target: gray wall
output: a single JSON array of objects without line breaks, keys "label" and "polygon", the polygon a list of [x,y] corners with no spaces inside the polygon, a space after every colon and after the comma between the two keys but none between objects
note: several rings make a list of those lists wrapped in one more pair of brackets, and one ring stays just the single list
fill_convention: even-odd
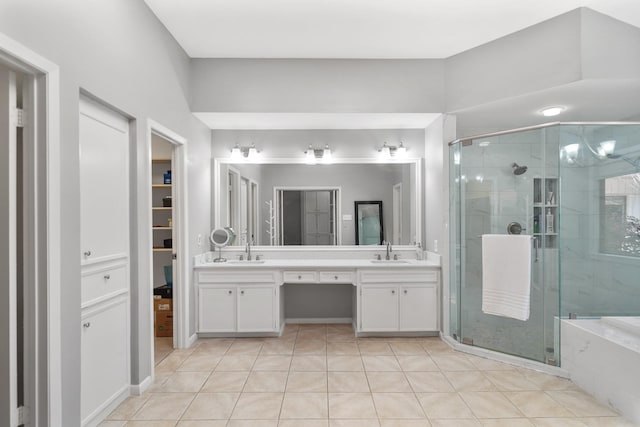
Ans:
[{"label": "gray wall", "polygon": [[[137,145],[132,157],[133,185],[132,199],[134,209],[149,187],[148,160],[151,151],[147,144],[147,118],[151,118],[188,139],[189,175],[189,256],[199,252],[195,235],[209,231],[210,181],[210,135],[208,130],[189,113],[189,59],[142,1],[112,0],[105,2],[89,2],[78,0],[47,2],[32,0],[5,0],[0,5],[0,27],[3,33],[60,66],[61,96],[60,104],[61,130],[61,185],[64,210],[60,226],[62,240],[60,250],[63,288],[61,306],[62,320],[62,425],[71,427],[80,425],[80,327],[80,279],[78,118],[79,93],[82,88],[136,119],[133,133]],[[151,374],[147,357],[152,331],[149,297],[149,260],[134,259],[138,248],[137,239],[133,238],[132,281],[132,383],[136,384]],[[140,245],[144,245],[150,233],[149,224],[142,224]],[[133,237],[138,230],[137,224],[132,224]]]}]

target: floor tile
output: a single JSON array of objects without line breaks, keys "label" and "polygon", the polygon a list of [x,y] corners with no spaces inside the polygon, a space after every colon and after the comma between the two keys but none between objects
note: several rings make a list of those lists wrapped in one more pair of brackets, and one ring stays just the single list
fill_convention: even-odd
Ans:
[{"label": "floor tile", "polygon": [[327,345],[325,341],[319,340],[313,339],[315,340],[307,340],[303,341],[297,340],[294,349],[294,355],[309,355],[318,354],[322,355],[326,354],[326,347]]},{"label": "floor tile", "polygon": [[436,420],[431,420],[432,427],[482,427],[480,421],[472,419],[440,419]]},{"label": "floor tile", "polygon": [[230,417],[240,393],[198,393],[195,397],[181,419],[192,420],[225,420]]},{"label": "floor tile", "polygon": [[440,372],[405,372],[406,377],[410,384],[414,392],[451,392],[455,391],[444,375]]},{"label": "floor tile", "polygon": [[215,371],[250,371],[254,363],[257,358],[257,355],[225,355],[220,361],[216,367]]},{"label": "floor tile", "polygon": [[280,419],[328,419],[328,397],[327,393],[286,393],[283,400],[282,409],[280,415]]},{"label": "floor tile", "polygon": [[610,416],[617,416],[617,413],[603,405],[587,394],[581,391],[550,391],[545,392],[557,402],[561,404],[570,411],[577,417]]},{"label": "floor tile", "polygon": [[457,393],[416,393],[417,397],[426,415],[430,419],[456,419],[475,418],[472,412]]},{"label": "floor tile", "polygon": [[206,353],[197,353],[193,352],[178,368],[177,371],[213,371],[221,359],[221,356],[213,356]]},{"label": "floor tile", "polygon": [[320,420],[304,419],[281,419],[277,427],[329,427],[329,420],[327,419]]},{"label": "floor tile", "polygon": [[397,356],[397,359],[403,371],[439,371],[439,368],[431,358],[426,353],[422,355],[415,355]]},{"label": "floor tile", "polygon": [[369,383],[364,372],[328,372],[328,392],[341,392],[345,393],[352,392],[370,392]]},{"label": "floor tile", "polygon": [[460,394],[467,405],[473,412],[476,417],[481,418],[520,418],[524,415],[500,392],[461,392]]},{"label": "floor tile", "polygon": [[364,371],[364,367],[362,359],[360,356],[332,355],[327,356],[327,366],[329,371]]},{"label": "floor tile", "polygon": [[317,355],[301,356],[293,355],[292,362],[290,368],[291,371],[314,371],[327,372],[327,357],[323,355]]},{"label": "floor tile", "polygon": [[449,355],[443,356],[439,355],[435,355],[431,357],[438,367],[443,371],[472,371],[477,369],[465,356],[457,355]]},{"label": "floor tile", "polygon": [[284,392],[286,386],[289,373],[280,371],[254,371],[250,373],[244,387],[243,392]]},{"label": "floor tile", "polygon": [[143,406],[145,402],[149,399],[150,395],[147,393],[141,396],[133,396],[129,397],[124,401],[115,409],[111,412],[107,418],[109,420],[126,420],[131,419],[136,412]]},{"label": "floor tile", "polygon": [[353,342],[327,342],[327,355],[353,355],[360,356],[360,352],[357,343]]},{"label": "floor tile", "polygon": [[295,342],[294,340],[289,340],[287,341],[268,341],[263,343],[260,353],[260,355],[292,355],[293,353]]},{"label": "floor tile", "polygon": [[182,420],[177,423],[176,427],[226,427],[227,423],[227,420]]},{"label": "floor tile", "polygon": [[290,372],[288,378],[286,389],[287,392],[327,392],[327,372]]},{"label": "floor tile", "polygon": [[203,392],[238,392],[242,391],[250,372],[249,371],[231,372],[226,372],[213,372],[206,381],[201,390]]},{"label": "floor tile", "polygon": [[575,418],[533,418],[529,420],[537,427],[585,427],[586,425],[577,419]]},{"label": "floor tile", "polygon": [[176,426],[176,421],[169,421],[149,420],[144,421],[130,421],[125,424],[125,427],[172,427]]},{"label": "floor tile", "polygon": [[97,425],[99,426],[97,427],[124,427],[127,421],[111,420],[106,420]]},{"label": "floor tile", "polygon": [[448,371],[450,372],[443,372],[446,377],[453,386],[456,391],[496,391],[497,389],[495,385],[480,371]]},{"label": "floor tile", "polygon": [[503,419],[484,419],[480,420],[483,427],[534,427],[534,425],[529,419],[525,418],[507,418]]},{"label": "floor tile", "polygon": [[365,370],[370,371],[401,371],[400,366],[395,356],[362,356],[363,361]]},{"label": "floor tile", "polygon": [[370,371],[366,373],[372,393],[373,392],[412,392],[412,389],[403,372],[378,372]]},{"label": "floor tile", "polygon": [[376,411],[371,393],[329,393],[329,417],[339,419],[362,419],[366,418],[377,419]]},{"label": "floor tile", "polygon": [[380,421],[381,427],[429,427],[432,425],[429,420],[423,419],[384,419]]},{"label": "floor tile", "polygon": [[527,391],[523,392],[510,392],[506,394],[507,398],[527,417],[573,417],[572,413],[557,402],[544,392],[540,391]]},{"label": "floor tile", "polygon": [[414,393],[372,393],[373,398],[376,410],[380,419],[386,418],[397,419],[410,418],[408,419],[425,418],[425,415]]},{"label": "floor tile", "polygon": [[179,420],[195,396],[195,393],[153,393],[138,412],[131,418],[134,420]]},{"label": "floor tile", "polygon": [[247,420],[274,420],[278,419],[282,403],[284,393],[242,393],[238,400],[231,416],[232,419]]},{"label": "floor tile", "polygon": [[385,355],[390,356],[394,354],[390,346],[387,342],[373,341],[359,341],[358,345],[361,355]]},{"label": "floor tile", "polygon": [[586,417],[584,418],[579,418],[579,421],[583,423],[589,427],[638,427],[639,424],[629,421],[621,417]]},{"label": "floor tile", "polygon": [[231,419],[228,423],[226,427],[278,427],[278,420],[247,420],[245,419],[235,420]]},{"label": "floor tile", "polygon": [[528,380],[518,371],[485,371],[484,374],[496,387],[499,391],[530,391],[539,390],[539,386]]},{"label": "floor tile", "polygon": [[418,343],[412,342],[401,342],[399,343],[391,343],[390,346],[392,350],[396,356],[417,355],[426,355],[426,351],[423,346]]},{"label": "floor tile", "polygon": [[174,372],[160,388],[160,392],[198,392],[202,387],[209,376],[211,372]]},{"label": "floor tile", "polygon": [[260,351],[262,347],[262,342],[256,341],[250,341],[238,339],[239,340],[234,341],[232,345],[227,349],[226,355],[240,355],[244,356],[251,355],[257,355]]},{"label": "floor tile", "polygon": [[260,355],[256,360],[252,368],[255,371],[288,371],[290,367],[292,357],[285,355]]},{"label": "floor tile", "polygon": [[379,427],[379,419],[329,419],[330,427]]}]

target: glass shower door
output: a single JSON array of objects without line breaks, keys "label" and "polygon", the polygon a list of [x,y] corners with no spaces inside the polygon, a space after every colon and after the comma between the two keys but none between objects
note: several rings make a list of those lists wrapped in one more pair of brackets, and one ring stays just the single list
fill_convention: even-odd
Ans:
[{"label": "glass shower door", "polygon": [[[460,262],[454,273],[454,280],[458,285],[454,296],[457,301],[457,319],[452,319],[452,330],[457,332],[457,338],[464,343],[543,362],[553,359],[553,315],[550,320],[544,306],[550,302],[544,284],[550,280],[544,266],[546,258],[557,254],[557,234],[552,224],[548,230],[547,225],[557,219],[557,209],[551,207],[551,202],[556,202],[557,194],[552,201],[549,194],[557,191],[557,174],[552,174],[558,157],[551,156],[547,163],[545,156],[550,136],[544,128],[528,131],[463,141],[452,152],[452,193],[452,199],[460,206],[452,211],[452,226],[457,242],[456,249]],[[526,321],[482,313],[482,234],[508,234],[509,224],[519,224],[522,234],[532,235],[531,259],[530,316]],[[547,220],[547,210],[554,217]]]}]

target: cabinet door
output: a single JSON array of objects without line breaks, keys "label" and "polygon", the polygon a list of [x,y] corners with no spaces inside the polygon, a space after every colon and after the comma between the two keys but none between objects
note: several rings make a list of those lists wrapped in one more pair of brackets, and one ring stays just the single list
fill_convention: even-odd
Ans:
[{"label": "cabinet door", "polygon": [[438,312],[437,289],[436,285],[415,285],[407,286],[400,286],[400,330],[405,331],[438,331]]},{"label": "cabinet door", "polygon": [[361,318],[360,329],[363,331],[398,331],[398,291],[397,286],[362,286],[360,298]]},{"label": "cabinet door", "polygon": [[128,151],[129,147],[128,122],[123,116],[85,99],[80,102],[79,134],[80,156],[80,174],[79,178],[80,194],[81,260],[90,261],[113,255],[126,256],[128,252],[129,208],[128,197],[129,180]]},{"label": "cabinet door", "polygon": [[235,331],[236,306],[236,290],[235,286],[223,287],[204,287],[200,286],[198,290],[198,328],[199,332],[231,332]]},{"label": "cabinet door", "polygon": [[129,388],[129,368],[128,359],[130,355],[128,345],[129,340],[128,329],[128,303],[126,297],[98,305],[88,314],[83,315],[81,326],[81,413],[83,425],[96,415],[117,397],[118,394]]},{"label": "cabinet door", "polygon": [[237,328],[238,332],[269,332],[275,330],[275,286],[238,286],[238,305]]}]

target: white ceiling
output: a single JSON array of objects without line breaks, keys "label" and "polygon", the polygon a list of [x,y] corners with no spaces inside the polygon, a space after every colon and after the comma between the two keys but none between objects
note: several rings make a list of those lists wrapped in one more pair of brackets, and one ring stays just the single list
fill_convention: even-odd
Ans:
[{"label": "white ceiling", "polygon": [[190,57],[198,58],[445,58],[488,42],[579,7],[585,6],[636,26],[640,27],[640,0],[178,0],[144,0]]}]

